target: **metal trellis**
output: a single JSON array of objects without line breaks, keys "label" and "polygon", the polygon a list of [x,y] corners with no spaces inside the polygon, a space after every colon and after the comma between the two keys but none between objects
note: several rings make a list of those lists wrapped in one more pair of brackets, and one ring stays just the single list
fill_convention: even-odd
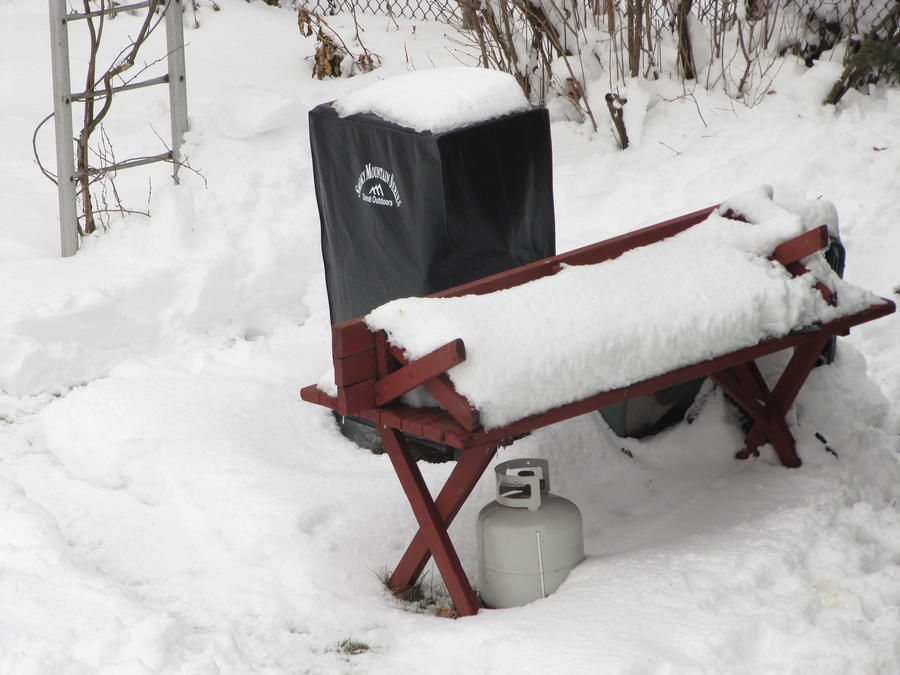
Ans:
[{"label": "metal trellis", "polygon": [[[79,247],[78,219],[76,205],[76,187],[78,179],[85,180],[89,177],[76,175],[73,143],[72,102],[102,97],[108,95],[104,89],[92,89],[73,95],[70,89],[70,76],[68,34],[68,22],[158,6],[159,3],[148,0],[126,5],[118,5],[89,12],[67,12],[67,0],[49,0],[49,6],[57,170],[57,177],[62,257],[74,255]],[[144,165],[159,161],[173,161],[176,180],[181,158],[181,148],[184,134],[188,128],[183,26],[182,22],[183,0],[167,0],[164,4],[168,71],[166,75],[112,88],[113,93],[167,83],[169,88],[171,131],[171,151],[149,157],[121,162],[88,171],[89,175]]]}]

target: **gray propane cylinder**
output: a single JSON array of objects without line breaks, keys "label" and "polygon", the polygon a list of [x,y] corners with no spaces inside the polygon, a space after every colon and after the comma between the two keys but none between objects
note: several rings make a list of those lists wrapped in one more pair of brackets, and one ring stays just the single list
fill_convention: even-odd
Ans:
[{"label": "gray propane cylinder", "polygon": [[[584,559],[582,518],[577,506],[567,499],[549,493],[549,463],[542,459],[516,459],[498,464],[495,469],[497,488],[496,500],[483,508],[478,516],[477,533],[479,568],[479,590],[485,605],[494,608],[521,606],[550,594],[558,588],[572,569]],[[535,469],[540,469],[540,475],[535,475]]]}]

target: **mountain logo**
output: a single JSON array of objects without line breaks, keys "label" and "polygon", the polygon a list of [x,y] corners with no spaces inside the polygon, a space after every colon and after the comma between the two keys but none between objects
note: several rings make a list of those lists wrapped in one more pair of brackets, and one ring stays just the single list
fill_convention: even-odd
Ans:
[{"label": "mountain logo", "polygon": [[355,189],[357,195],[362,201],[379,206],[395,206],[399,208],[402,203],[397,185],[393,174],[381,167],[371,165],[367,163],[358,178]]}]

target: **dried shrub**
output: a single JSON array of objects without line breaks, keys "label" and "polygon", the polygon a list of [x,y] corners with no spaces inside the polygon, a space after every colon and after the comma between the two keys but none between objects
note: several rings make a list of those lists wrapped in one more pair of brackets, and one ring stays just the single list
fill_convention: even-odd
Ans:
[{"label": "dried shrub", "polygon": [[588,120],[597,128],[590,94],[593,89],[595,106],[602,107],[599,90],[618,92],[628,78],[670,78],[695,82],[709,88],[719,88],[749,106],[760,102],[770,90],[783,56],[793,53],[812,67],[818,58],[843,59],[847,68],[835,94],[875,81],[896,82],[900,5],[896,0],[483,0],[479,3],[456,0],[464,9],[446,14],[446,22],[456,29],[456,41],[478,53],[478,65],[511,73],[531,102],[548,105],[566,118]]},{"label": "dried shrub", "polygon": [[351,49],[343,38],[320,15],[310,11],[305,7],[300,7],[297,18],[299,31],[304,38],[315,38],[315,49],[313,59],[312,75],[320,80],[329,77],[350,77],[360,72],[365,73],[370,72],[381,65],[381,57],[367,49],[363,43],[360,34],[361,29],[353,12],[355,36],[353,41],[359,48]]},{"label": "dried shrub", "polygon": [[900,4],[897,4],[876,23],[870,29],[861,40],[851,43],[845,62],[845,68],[840,79],[834,85],[824,101],[828,104],[836,104],[850,88],[860,88],[876,82],[897,83],[900,79]]}]

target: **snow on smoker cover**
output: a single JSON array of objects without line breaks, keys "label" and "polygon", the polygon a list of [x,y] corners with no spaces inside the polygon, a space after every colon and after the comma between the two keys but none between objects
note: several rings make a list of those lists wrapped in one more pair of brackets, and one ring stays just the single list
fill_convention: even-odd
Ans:
[{"label": "snow on smoker cover", "polygon": [[339,99],[333,104],[341,117],[363,113],[372,113],[388,121],[422,132],[442,133],[499,117],[529,109],[530,105],[513,77],[509,74],[480,68],[453,67],[438,69],[417,71],[378,82]]},{"label": "snow on smoker cover", "polygon": [[[607,390],[618,388],[787,333],[803,326],[857,311],[878,300],[872,293],[841,281],[818,254],[807,263],[812,273],[794,278],[779,264],[766,259],[776,245],[816,225],[837,226],[833,208],[825,202],[814,202],[789,210],[771,201],[771,188],[764,187],[728,200],[704,222],[661,242],[629,251],[616,259],[595,265],[567,266],[557,274],[492,294],[445,298],[410,298],[395,300],[373,310],[364,320],[373,329],[385,329],[391,343],[404,349],[408,357],[418,358],[455,338],[464,339],[468,360],[447,372],[457,390],[479,410],[484,428],[493,428]],[[820,279],[838,293],[839,307],[829,306],[813,286]],[[750,224],[721,217],[728,208],[745,216]]]}]

